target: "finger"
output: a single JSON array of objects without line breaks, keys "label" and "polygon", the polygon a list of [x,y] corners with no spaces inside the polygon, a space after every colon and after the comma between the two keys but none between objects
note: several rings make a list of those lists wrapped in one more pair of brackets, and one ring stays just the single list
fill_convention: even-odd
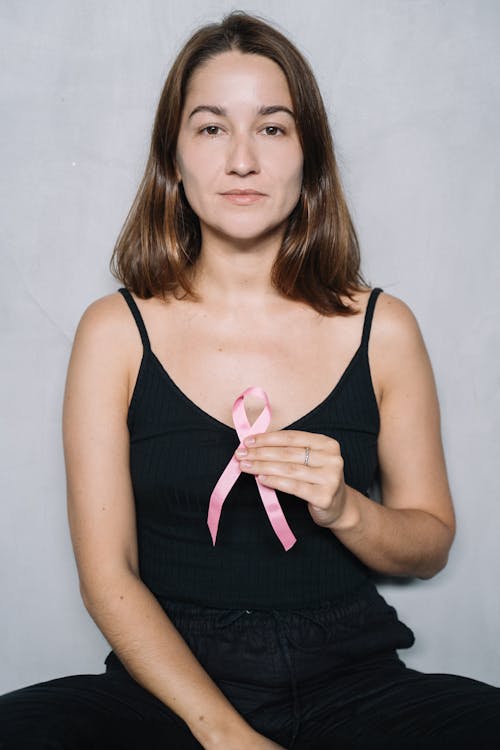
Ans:
[{"label": "finger", "polygon": [[332,438],[328,437],[323,434],[292,430],[277,430],[279,431],[267,432],[249,436],[243,440],[245,446],[250,447],[278,446],[313,447],[317,449],[326,449],[335,445],[339,447],[338,442]]},{"label": "finger", "polygon": [[317,485],[302,481],[289,477],[274,475],[269,475],[259,474],[257,478],[259,482],[267,487],[289,494],[290,494],[311,504],[317,494]]},{"label": "finger", "polygon": [[328,487],[324,484],[324,479],[315,483],[308,481],[302,481],[298,478],[288,476],[278,475],[258,474],[256,477],[260,484],[275,490],[287,493],[305,501],[318,512],[331,512],[333,507],[332,503],[336,488]]},{"label": "finger", "polygon": [[309,466],[288,462],[254,461],[241,460],[240,465],[242,472],[257,475],[264,475],[267,477],[282,477],[283,479],[304,482],[313,485],[324,484],[325,480],[324,473]]},{"label": "finger", "polygon": [[331,462],[331,454],[326,454],[323,450],[307,448],[303,446],[299,447],[291,446],[264,446],[244,449],[238,449],[235,454],[236,458],[240,460],[253,461],[265,461],[293,463],[317,468],[325,465]]}]

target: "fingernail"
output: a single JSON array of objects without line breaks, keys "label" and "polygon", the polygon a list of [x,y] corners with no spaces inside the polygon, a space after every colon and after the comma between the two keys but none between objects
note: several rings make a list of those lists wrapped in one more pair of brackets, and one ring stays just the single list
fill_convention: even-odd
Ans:
[{"label": "fingernail", "polygon": [[245,445],[251,445],[255,444],[255,438],[251,437],[249,437],[244,440]]},{"label": "fingernail", "polygon": [[251,462],[247,461],[241,461],[240,464],[241,467],[246,468],[251,468],[252,465]]},{"label": "fingernail", "polygon": [[238,457],[242,457],[247,455],[247,453],[248,453],[244,447],[242,447],[237,450],[235,455]]}]

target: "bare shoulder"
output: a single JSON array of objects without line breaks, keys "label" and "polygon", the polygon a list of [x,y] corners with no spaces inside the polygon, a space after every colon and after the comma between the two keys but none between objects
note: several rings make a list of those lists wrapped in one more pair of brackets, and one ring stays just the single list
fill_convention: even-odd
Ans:
[{"label": "bare shoulder", "polygon": [[93,352],[97,355],[101,355],[107,360],[130,362],[130,358],[135,349],[140,350],[141,344],[136,325],[129,309],[121,293],[114,292],[97,299],[90,303],[84,311],[77,326],[74,342],[74,347],[84,347],[89,353]]},{"label": "bare shoulder", "polygon": [[373,379],[378,385],[381,394],[391,386],[404,382],[409,383],[419,377],[432,378],[431,366],[426,348],[416,316],[406,302],[395,296],[382,291],[375,307],[370,340],[370,357]]},{"label": "bare shoulder", "polygon": [[126,322],[130,316],[125,302],[122,296],[119,292],[114,292],[97,299],[90,303],[84,311],[80,319],[77,329],[77,333],[82,333],[91,334],[98,338],[100,337],[113,339],[117,335],[123,335]]},{"label": "bare shoulder", "polygon": [[78,323],[74,338],[68,372],[68,382],[79,388],[85,383],[101,391],[110,391],[114,388],[125,406],[128,393],[128,384],[130,376],[130,361],[132,348],[141,346],[134,321],[122,296],[118,291],[97,299],[90,303],[84,311]]},{"label": "bare shoulder", "polygon": [[408,305],[402,299],[382,291],[379,296],[375,307],[373,323],[373,337],[378,343],[389,347],[407,345],[413,340],[421,338],[420,329],[415,315]]},{"label": "bare shoulder", "polygon": [[[371,335],[371,339],[376,338],[379,343],[389,346],[398,344],[399,340],[407,341],[408,337],[419,335],[419,327],[415,316],[410,308],[404,301],[397,297],[382,291],[378,296],[375,307]],[[355,292],[350,299],[346,297],[342,299],[351,306],[354,312],[351,318],[364,319],[369,300],[373,291],[372,287]]]}]

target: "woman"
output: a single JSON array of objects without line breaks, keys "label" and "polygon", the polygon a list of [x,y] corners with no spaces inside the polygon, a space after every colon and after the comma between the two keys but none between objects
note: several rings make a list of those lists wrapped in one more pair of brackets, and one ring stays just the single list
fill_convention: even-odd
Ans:
[{"label": "woman", "polygon": [[[431,367],[415,319],[404,303],[362,282],[356,235],[342,194],[324,108],[312,73],[295,47],[271,26],[243,13],[232,13],[220,23],[201,28],[186,44],[173,65],[159,103],[145,176],[114,252],[113,271],[124,287],[90,305],[80,320],[69,365],[64,406],[64,436],[70,525],[85,605],[112,647],[105,674],[62,678],[11,693],[1,699],[0,747],[195,748],[234,750],[281,748],[348,747],[488,747],[500,733],[500,689],[451,675],[425,675],[406,668],[395,651],[413,645],[413,635],[376,591],[369,572],[430,578],[445,566],[455,526],[440,436],[439,411]],[[368,494],[378,471],[384,503],[373,503]]]}]

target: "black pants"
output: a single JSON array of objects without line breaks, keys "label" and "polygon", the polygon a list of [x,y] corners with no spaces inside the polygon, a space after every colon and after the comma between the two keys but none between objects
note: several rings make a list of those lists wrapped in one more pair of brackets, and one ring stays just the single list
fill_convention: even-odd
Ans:
[{"label": "black pants", "polygon": [[[179,603],[165,605],[165,609],[204,667],[248,723],[264,735],[293,750],[340,750],[344,748],[393,750],[466,748],[476,750],[500,749],[500,689],[470,679],[444,674],[425,674],[406,668],[395,651],[413,644],[413,633],[397,619],[396,613],[373,588],[369,587],[361,594],[340,604],[326,604],[319,609],[287,612],[207,609]],[[183,720],[131,679],[113,652],[107,657],[105,674],[70,676],[17,690],[0,698],[0,749],[101,750],[119,749],[157,750],[199,750],[200,746]]]}]

